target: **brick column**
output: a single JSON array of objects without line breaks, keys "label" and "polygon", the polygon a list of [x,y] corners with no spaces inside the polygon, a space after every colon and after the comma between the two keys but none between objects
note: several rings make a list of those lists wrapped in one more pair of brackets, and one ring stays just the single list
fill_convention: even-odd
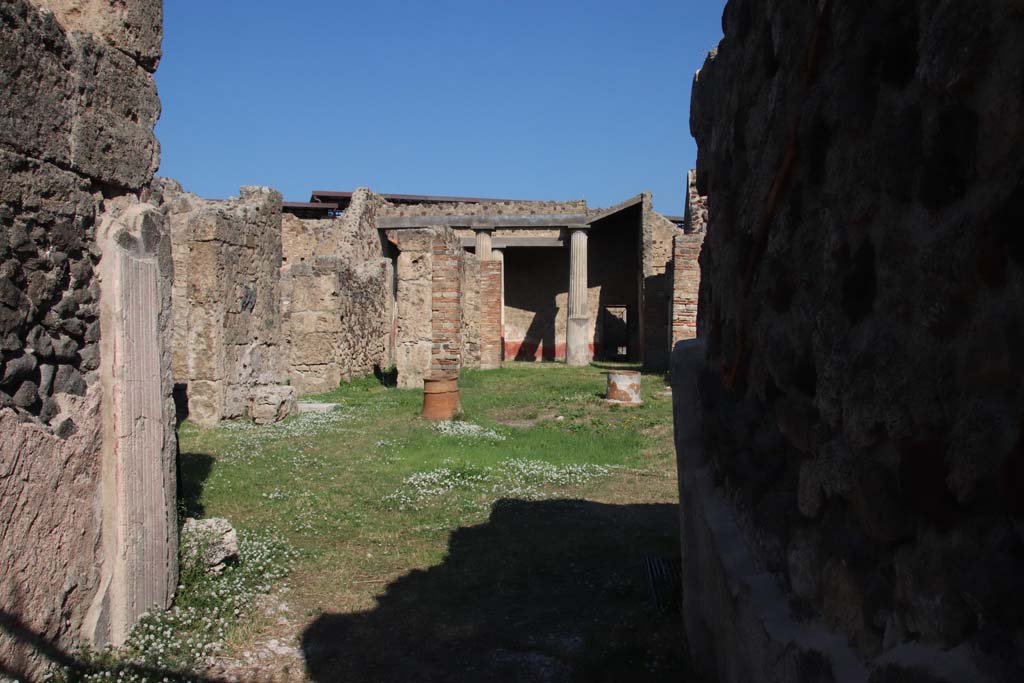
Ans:
[{"label": "brick column", "polygon": [[503,341],[501,324],[503,289],[503,261],[494,259],[480,262],[480,339],[481,369],[496,369],[501,367]]},{"label": "brick column", "polygon": [[568,302],[568,316],[566,361],[569,366],[584,366],[590,363],[589,340],[587,253],[587,234],[585,229],[573,229],[571,233],[570,254],[570,276]]},{"label": "brick column", "polygon": [[433,239],[433,255],[431,309],[432,350],[429,376],[436,377],[446,376],[453,377],[459,374],[461,367],[461,349],[462,343],[461,322],[461,284],[459,259],[462,250],[458,240],[450,230],[442,230]]}]

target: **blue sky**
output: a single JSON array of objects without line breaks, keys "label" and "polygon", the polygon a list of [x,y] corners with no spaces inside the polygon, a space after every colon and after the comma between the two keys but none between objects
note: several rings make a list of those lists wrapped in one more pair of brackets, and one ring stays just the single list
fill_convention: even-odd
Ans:
[{"label": "blue sky", "polygon": [[654,193],[655,206],[664,213],[682,214],[685,171],[694,164],[696,150],[688,128],[689,94],[693,74],[720,37],[723,0],[553,1],[442,0],[420,1],[371,0],[362,2],[231,0],[165,0],[164,56],[156,76],[164,111],[156,130],[162,146],[161,175],[177,178],[190,191],[215,199],[237,194],[239,185],[270,185],[282,191],[286,200],[306,201],[311,190],[349,190],[365,185],[379,192],[462,195],[532,199],[587,199],[591,206],[607,206],[647,189]]}]

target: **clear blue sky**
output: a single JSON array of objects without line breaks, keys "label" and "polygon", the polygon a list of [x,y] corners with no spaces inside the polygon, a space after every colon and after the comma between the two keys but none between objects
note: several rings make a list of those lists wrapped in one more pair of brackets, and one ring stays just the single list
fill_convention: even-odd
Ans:
[{"label": "clear blue sky", "polygon": [[682,214],[685,171],[694,164],[696,150],[687,125],[692,75],[721,36],[721,15],[725,0],[547,0],[296,1],[238,0],[165,0],[164,56],[156,76],[164,111],[156,130],[162,146],[161,175],[177,178],[190,191],[215,199],[237,194],[239,185],[270,185],[282,191],[286,200],[306,201],[311,190],[351,190],[364,185],[380,192],[463,195],[533,199],[587,199],[591,206],[607,206],[647,189],[654,193],[655,206],[664,213]]}]

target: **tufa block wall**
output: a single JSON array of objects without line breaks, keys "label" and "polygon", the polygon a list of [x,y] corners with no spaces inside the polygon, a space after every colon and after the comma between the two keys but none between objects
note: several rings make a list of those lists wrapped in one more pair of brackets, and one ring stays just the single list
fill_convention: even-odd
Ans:
[{"label": "tufa block wall", "polygon": [[375,215],[384,202],[379,196],[360,187],[343,217],[329,220],[303,220],[290,215],[284,215],[281,230],[284,248],[281,272],[281,306],[287,377],[299,393],[317,393],[335,389],[341,383],[391,365],[391,340],[394,315],[394,265],[382,253],[381,239],[375,227]]},{"label": "tufa block wall", "polygon": [[398,372],[398,386],[405,388],[420,388],[426,375],[456,375],[462,368],[463,332],[461,303],[462,297],[465,253],[455,232],[448,228],[396,230],[388,231],[388,238],[400,249],[396,264],[396,332],[394,348],[395,365]]},{"label": "tufa block wall", "polygon": [[398,386],[404,388],[417,388],[422,386],[423,378],[430,368],[433,342],[431,327],[432,304],[433,230],[412,230],[390,231],[388,236],[400,249],[396,264],[396,333],[394,355],[396,368],[398,372]]},{"label": "tufa block wall", "polygon": [[[725,38],[696,77],[690,123],[699,147],[697,183],[710,200],[710,219],[701,259],[700,328],[708,349],[699,393],[709,480],[721,487],[752,565],[785,591],[782,602],[839,637],[875,680],[906,680],[914,668],[922,680],[1020,680],[1024,606],[1017,584],[1024,570],[1024,383],[1024,241],[1024,12],[1019,2],[789,3],[731,0],[724,11]],[[728,615],[741,613],[767,624],[752,603],[708,591],[686,599],[687,632],[701,668],[726,680],[796,680],[799,671],[751,654],[750,624],[729,626]],[[714,522],[696,476],[683,476],[685,585],[703,588],[727,561],[699,533]],[[843,680],[835,650],[776,638],[775,644],[817,668],[819,680]],[[796,623],[789,608],[769,616],[774,624]],[[680,451],[681,466],[690,467],[691,453]]]},{"label": "tufa block wall", "polygon": [[152,131],[160,110],[152,75],[160,56],[161,2],[122,3],[9,0],[0,4],[0,271],[0,527],[0,660],[6,674],[25,679],[36,678],[45,663],[37,648],[42,641],[68,653],[84,642],[119,642],[144,608],[167,605],[177,581],[173,408],[168,344],[171,249],[158,211],[138,201],[158,164],[158,145]]},{"label": "tufa block wall", "polygon": [[644,367],[652,369],[668,369],[671,346],[669,346],[672,336],[672,310],[673,288],[669,270],[673,260],[674,239],[682,232],[675,224],[653,209],[651,193],[643,193],[642,206],[642,295],[643,319],[642,326]]},{"label": "tufa block wall", "polygon": [[175,270],[173,302],[175,320],[173,364],[176,382],[188,385],[189,419],[207,425],[249,414],[250,406],[257,394],[281,381],[284,370],[281,360],[280,270],[282,255],[281,220],[281,195],[272,188],[241,187],[240,197],[222,201],[205,200],[184,192],[172,181],[163,181],[160,190],[171,233]]}]

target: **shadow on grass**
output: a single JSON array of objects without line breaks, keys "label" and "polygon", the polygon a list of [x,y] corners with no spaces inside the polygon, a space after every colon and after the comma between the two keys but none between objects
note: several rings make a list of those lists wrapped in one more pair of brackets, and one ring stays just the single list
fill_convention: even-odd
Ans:
[{"label": "shadow on grass", "polygon": [[678,555],[677,505],[611,505],[572,500],[535,501],[503,500],[495,504],[488,522],[452,532],[446,561],[430,569],[414,571],[389,584],[373,610],[351,614],[321,614],[302,635],[302,646],[310,679],[320,682],[351,680],[448,681],[500,681],[567,680],[592,681],[682,680],[686,672],[679,613],[661,614],[650,598],[643,562],[645,557]]},{"label": "shadow on grass", "polygon": [[[0,651],[6,652],[6,658],[0,661],[0,681],[5,677],[11,680],[29,683],[46,679],[33,673],[43,667],[50,665],[65,669],[67,683],[74,683],[98,672],[95,664],[58,646],[48,638],[32,629],[17,612],[0,609]],[[136,680],[164,681],[168,683],[227,683],[224,679],[212,678],[192,673],[126,663],[119,669]]]},{"label": "shadow on grass", "polygon": [[202,453],[179,453],[178,460],[178,504],[180,517],[201,518],[205,516],[205,509],[201,501],[205,484],[211,473],[215,460],[213,456]]}]

